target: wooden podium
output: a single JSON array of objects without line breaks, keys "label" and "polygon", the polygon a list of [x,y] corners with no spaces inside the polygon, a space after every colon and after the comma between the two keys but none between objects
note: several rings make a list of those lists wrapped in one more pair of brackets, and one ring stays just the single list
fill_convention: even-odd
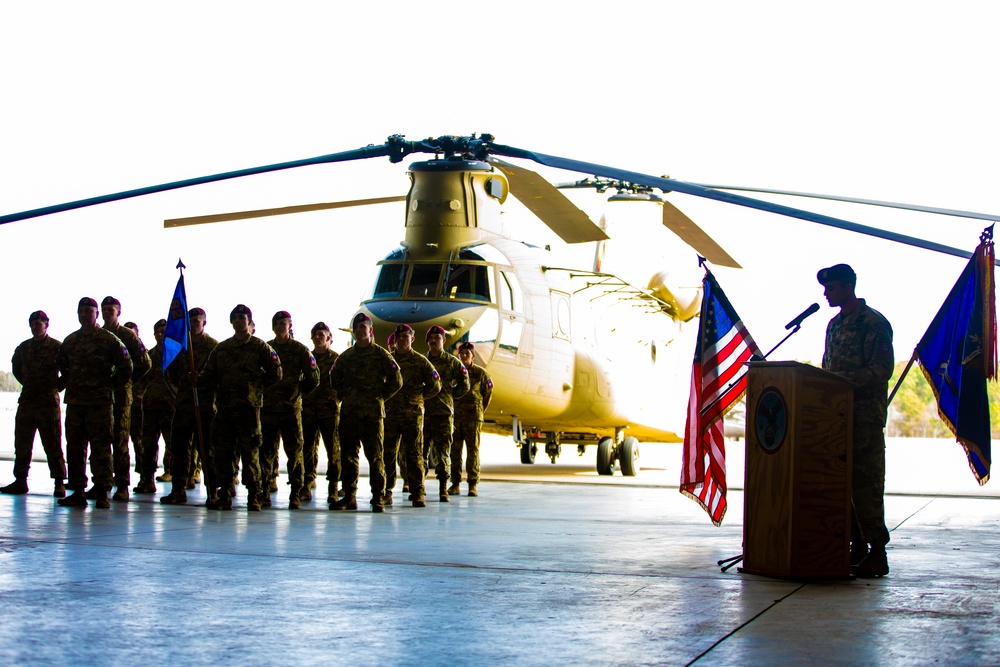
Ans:
[{"label": "wooden podium", "polygon": [[749,362],[747,398],[743,566],[741,572],[791,579],[846,578],[850,576],[849,547],[850,541],[853,383],[822,369],[796,362],[758,362]]}]

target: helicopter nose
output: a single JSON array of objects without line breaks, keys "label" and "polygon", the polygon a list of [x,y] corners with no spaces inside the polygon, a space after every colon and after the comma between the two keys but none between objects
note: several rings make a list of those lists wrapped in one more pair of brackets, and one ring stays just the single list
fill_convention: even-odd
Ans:
[{"label": "helicopter nose", "polygon": [[364,303],[359,312],[364,312],[372,318],[374,329],[378,340],[382,340],[394,331],[399,324],[409,324],[420,338],[429,327],[438,326],[444,328],[450,341],[461,338],[489,306],[460,302],[438,301],[417,302],[411,301],[379,301]]}]

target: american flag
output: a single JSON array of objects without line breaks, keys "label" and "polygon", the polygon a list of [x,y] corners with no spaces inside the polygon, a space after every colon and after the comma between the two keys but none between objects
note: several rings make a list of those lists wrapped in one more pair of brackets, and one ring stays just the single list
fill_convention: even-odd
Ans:
[{"label": "american flag", "polygon": [[747,383],[745,362],[760,354],[759,348],[745,328],[712,274],[707,271],[703,283],[703,298],[697,344],[694,357],[684,445],[680,491],[698,502],[708,513],[716,526],[720,525],[727,509],[726,492],[724,426],[723,417],[744,395]]}]

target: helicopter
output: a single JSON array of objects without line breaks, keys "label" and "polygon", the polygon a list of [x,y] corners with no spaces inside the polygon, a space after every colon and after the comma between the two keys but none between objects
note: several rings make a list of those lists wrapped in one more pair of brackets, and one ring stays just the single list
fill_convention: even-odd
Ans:
[{"label": "helicopter", "polygon": [[[400,322],[420,330],[442,325],[453,348],[466,340],[475,344],[476,360],[494,379],[493,398],[485,416],[484,431],[512,436],[524,464],[534,463],[541,448],[554,464],[566,444],[582,455],[594,445],[597,473],[635,475],[640,471],[639,442],[682,442],[691,364],[701,300],[700,285],[671,284],[668,267],[654,266],[642,282],[605,270],[606,224],[594,222],[559,191],[559,187],[592,187],[600,191],[615,188],[617,200],[650,201],[662,207],[662,225],[711,263],[737,268],[739,264],[695,223],[661,195],[677,192],[780,214],[961,257],[972,255],[964,250],[738,194],[738,190],[821,198],[991,220],[996,216],[886,202],[693,183],[563,158],[497,144],[490,134],[409,140],[392,134],[385,143],[327,155],[163,184],[2,216],[0,224],[195,185],[298,167],[383,157],[396,164],[415,152],[434,156],[409,164],[410,192],[394,196],[168,219],[165,228],[394,202],[406,202],[404,241],[378,262],[374,286],[357,310],[371,316],[377,341],[385,340]],[[500,213],[509,196],[515,198],[567,244],[594,244],[593,261],[586,267],[557,264],[550,248],[531,245],[509,234]],[[554,186],[535,172],[501,158],[525,160],[591,176],[575,183]]]}]

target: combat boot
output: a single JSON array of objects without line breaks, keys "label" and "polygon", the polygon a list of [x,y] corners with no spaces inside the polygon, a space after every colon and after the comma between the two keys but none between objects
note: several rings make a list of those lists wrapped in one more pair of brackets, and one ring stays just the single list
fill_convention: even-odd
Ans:
[{"label": "combat boot", "polygon": [[162,482],[172,482],[172,475],[168,472],[164,472],[163,474],[155,477],[155,481]]},{"label": "combat boot", "polygon": [[[99,493],[95,501],[96,507],[102,509],[109,509],[111,505],[107,492]],[[127,489],[124,493],[127,501],[128,495]],[[118,496],[117,492],[115,495]]]},{"label": "combat boot", "polygon": [[405,493],[409,493],[409,488],[408,483],[404,482],[402,489],[402,493],[407,494]]},{"label": "combat boot", "polygon": [[160,498],[159,503],[167,505],[181,505],[187,503],[187,495],[185,490],[181,489],[175,489],[168,494]]},{"label": "combat boot", "polygon": [[270,493],[275,493],[279,490],[277,482],[277,477],[270,480],[268,489]]},{"label": "combat boot", "polygon": [[19,478],[10,484],[0,488],[0,493],[15,495],[20,495],[28,493],[28,487],[25,479]]},{"label": "combat boot", "polygon": [[85,495],[88,500],[96,500],[103,491],[106,495],[106,490],[101,489],[95,484],[88,490],[87,490]]},{"label": "combat boot", "polygon": [[298,495],[298,499],[304,502],[308,502],[312,500],[312,494],[311,490],[309,486],[305,486],[299,491]]},{"label": "combat boot", "polygon": [[[288,505],[288,510],[296,510],[301,508],[300,501],[301,490],[297,491],[293,489],[290,495]],[[303,489],[308,491],[308,488]]]},{"label": "combat boot", "polygon": [[56,504],[66,507],[87,507],[88,503],[86,495],[83,491],[77,490],[69,496],[58,500]]},{"label": "combat boot", "polygon": [[887,557],[884,546],[872,545],[870,552],[856,565],[851,567],[851,574],[860,578],[872,578],[884,576],[889,573],[889,567],[887,561]]},{"label": "combat boot", "polygon": [[415,497],[415,498],[411,496],[412,502],[413,507],[421,508],[426,507],[426,502],[423,496]]},{"label": "combat boot", "polygon": [[336,502],[339,496],[337,491],[338,483],[335,481],[330,481],[328,484],[328,498],[327,500],[328,504]]},{"label": "combat boot", "polygon": [[138,494],[155,494],[157,490],[154,481],[150,478],[143,478],[133,489],[133,493]]},{"label": "combat boot", "polygon": [[192,477],[187,480],[186,486],[186,490],[192,490],[196,488],[197,484],[194,477]]},{"label": "combat boot", "polygon": [[393,499],[391,493],[387,493],[381,498],[383,506],[389,507],[393,505]]},{"label": "combat boot", "polygon": [[442,481],[439,486],[439,498],[440,502],[450,502],[448,490],[446,486],[446,482]]},{"label": "combat boot", "polygon": [[345,493],[344,497],[329,505],[331,510],[357,510],[357,502],[355,493]]},{"label": "combat boot", "polygon": [[205,506],[207,509],[211,509],[216,510],[220,509],[218,493],[215,491],[210,491],[207,498]]},{"label": "combat boot", "polygon": [[460,495],[460,486],[457,482],[448,488],[447,492],[451,495]]},{"label": "combat boot", "polygon": [[263,492],[259,494],[250,494],[252,498],[256,496],[256,501],[260,508],[268,509],[272,507],[272,500],[269,493]]},{"label": "combat boot", "polygon": [[217,502],[218,508],[219,510],[228,511],[232,511],[232,496],[226,491],[222,491],[219,495]]},{"label": "combat boot", "polygon": [[476,497],[478,496],[477,485],[475,484],[471,484],[468,489],[468,496],[472,497]]},{"label": "combat boot", "polygon": [[[117,502],[129,502],[129,493],[127,487],[119,486],[111,498]],[[108,493],[104,492],[103,496],[106,497]],[[98,496],[97,500],[100,501],[100,496]],[[100,507],[100,504],[97,505]]]},{"label": "combat boot", "polygon": [[384,507],[381,497],[377,498],[373,498],[370,502],[371,506],[371,511],[374,513],[384,513]]},{"label": "combat boot", "polygon": [[61,480],[55,480],[53,494],[54,497],[60,498],[64,498],[66,495],[66,488],[64,482]]}]

